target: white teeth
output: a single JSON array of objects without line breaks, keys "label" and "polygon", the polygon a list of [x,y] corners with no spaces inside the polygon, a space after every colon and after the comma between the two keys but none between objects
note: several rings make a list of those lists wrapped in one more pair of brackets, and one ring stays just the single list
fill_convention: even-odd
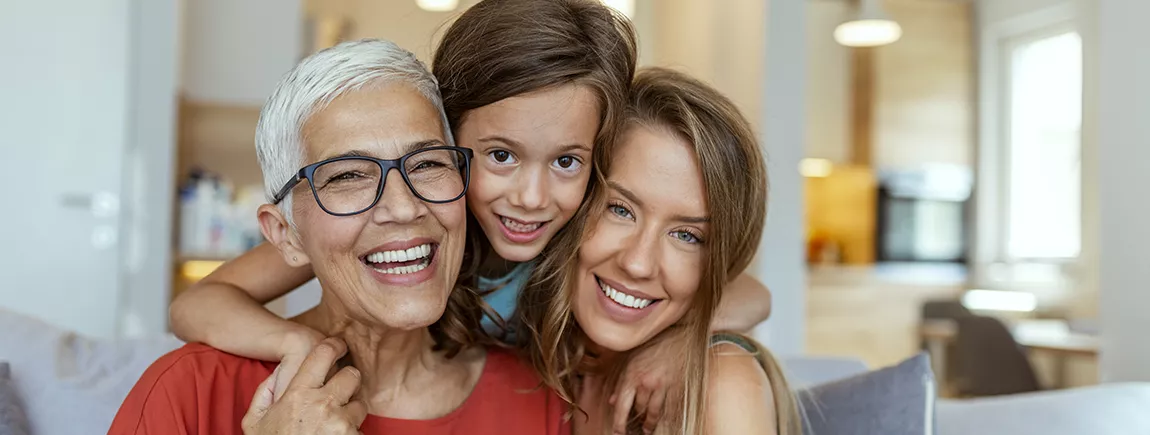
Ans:
[{"label": "white teeth", "polygon": [[426,268],[430,263],[429,259],[423,259],[425,260],[415,265],[407,266],[401,266],[384,269],[376,268],[377,271],[386,274],[396,274],[398,275],[416,273]]},{"label": "white teeth", "polygon": [[505,217],[501,217],[502,223],[509,229],[515,232],[519,232],[528,233],[537,230],[544,222],[540,222],[529,224],[523,224],[510,219]]},{"label": "white teeth", "polygon": [[601,289],[608,298],[621,305],[631,308],[638,309],[642,309],[650,305],[654,301],[646,299],[638,298],[632,295],[626,294],[611,287],[604,283],[599,282]]},{"label": "white teeth", "polygon": [[[406,262],[421,259],[425,259],[430,256],[432,250],[430,244],[424,244],[404,250],[400,250],[377,252],[366,256],[367,261],[374,264],[385,263]],[[411,268],[416,266],[407,266]]]}]

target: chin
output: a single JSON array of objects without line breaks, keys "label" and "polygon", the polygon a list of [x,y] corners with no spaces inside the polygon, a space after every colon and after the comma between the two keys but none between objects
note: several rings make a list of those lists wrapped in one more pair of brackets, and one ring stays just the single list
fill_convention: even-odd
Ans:
[{"label": "chin", "polygon": [[634,349],[645,341],[632,338],[630,333],[626,331],[621,331],[617,333],[611,333],[603,330],[604,328],[583,328],[584,333],[588,339],[601,348],[615,352],[621,353],[630,351]]},{"label": "chin", "polygon": [[534,243],[530,245],[521,245],[511,244],[501,240],[491,240],[492,247],[499,257],[511,262],[521,263],[530,261],[536,258],[542,253],[545,243]]},{"label": "chin", "polygon": [[601,313],[595,313],[576,305],[573,309],[574,317],[587,339],[601,348],[615,352],[627,352],[643,344],[646,340],[645,334],[633,325],[625,325],[615,322]]},{"label": "chin", "polygon": [[447,298],[421,298],[417,300],[409,299],[390,303],[376,304],[370,312],[371,316],[384,326],[395,329],[408,331],[427,327],[433,324],[443,316],[446,308]]}]

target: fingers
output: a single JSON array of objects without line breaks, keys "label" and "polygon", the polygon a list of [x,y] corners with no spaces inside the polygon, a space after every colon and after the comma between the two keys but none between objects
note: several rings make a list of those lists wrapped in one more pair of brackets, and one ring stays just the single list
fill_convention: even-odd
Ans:
[{"label": "fingers", "polygon": [[366,404],[360,400],[353,400],[343,407],[343,410],[347,419],[355,428],[359,428],[363,423],[368,413]]},{"label": "fingers", "polygon": [[652,395],[653,390],[642,386],[636,390],[635,398],[633,408],[635,415],[644,415],[647,411],[648,402]]},{"label": "fingers", "polygon": [[318,389],[324,385],[327,375],[338,359],[342,358],[347,352],[346,344],[342,340],[335,338],[326,338],[305,359],[294,377],[288,385],[287,389],[304,388]]},{"label": "fingers", "polygon": [[664,406],[667,393],[665,389],[663,390],[658,390],[652,393],[646,408],[646,417],[643,426],[644,432],[647,434],[653,433],[659,422],[662,416]]},{"label": "fingers", "polygon": [[613,433],[621,435],[626,433],[626,427],[628,418],[635,398],[636,392],[632,386],[625,385],[621,393],[617,394],[617,399],[614,404],[615,409],[614,414],[613,429]]},{"label": "fingers", "polygon": [[278,367],[269,377],[260,383],[256,390],[255,394],[247,412],[243,418],[241,423],[243,427],[250,428],[260,421],[267,412],[273,401],[272,385],[277,377]]},{"label": "fingers", "polygon": [[308,354],[285,357],[277,367],[278,375],[275,381],[273,390],[274,394],[274,400],[279,400],[287,389],[290,384],[294,379],[299,371],[303,362]]},{"label": "fingers", "polygon": [[360,372],[354,367],[348,366],[340,370],[333,376],[323,388],[338,405],[348,404],[351,398],[360,387]]}]

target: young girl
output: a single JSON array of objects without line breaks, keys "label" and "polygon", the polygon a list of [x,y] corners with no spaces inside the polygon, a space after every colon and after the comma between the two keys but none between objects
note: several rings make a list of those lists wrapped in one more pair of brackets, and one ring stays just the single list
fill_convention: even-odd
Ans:
[{"label": "young girl", "polygon": [[[627,432],[705,434],[801,434],[797,405],[776,362],[765,349],[745,337],[731,333],[712,335],[709,327],[730,276],[740,274],[752,259],[762,232],[766,210],[767,178],[761,151],[749,126],[732,103],[715,90],[681,73],[653,68],[637,75],[622,135],[597,164],[604,179],[592,185],[588,209],[576,216],[569,227],[544,253],[543,260],[520,299],[517,320],[521,326],[519,345],[545,383],[583,412],[575,414],[575,433],[599,434],[622,423]],[[668,333],[684,341],[682,378],[687,381],[681,397],[642,393],[632,398],[643,407],[671,400],[674,405],[658,425],[646,419],[610,421],[610,395],[633,355],[658,341],[653,338]]]},{"label": "young girl", "polygon": [[[496,326],[512,313],[518,293],[542,250],[579,209],[591,184],[591,161],[605,161],[601,154],[616,135],[636,61],[634,31],[627,20],[594,0],[484,0],[463,13],[447,31],[434,57],[433,72],[439,81],[447,116],[458,144],[475,151],[468,194],[470,251],[459,279],[485,291],[487,301],[499,315],[488,326]],[[174,301],[171,308],[172,329],[183,340],[202,342],[242,356],[282,362],[275,388],[280,393],[311,348],[323,338],[318,333],[277,317],[261,305],[300,286],[314,276],[309,267],[289,267],[274,248],[265,244],[226,264]],[[769,314],[769,292],[761,284],[745,275],[735,279],[714,324],[715,329],[747,330]],[[675,340],[665,340],[636,356],[618,392],[664,391],[676,381],[671,377],[679,364],[663,355],[679,351]]]}]

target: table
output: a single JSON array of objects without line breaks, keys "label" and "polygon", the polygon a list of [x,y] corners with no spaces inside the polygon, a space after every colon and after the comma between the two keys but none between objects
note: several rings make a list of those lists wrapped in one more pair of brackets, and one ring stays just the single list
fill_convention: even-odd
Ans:
[{"label": "table", "polygon": [[[1066,358],[1075,356],[1096,358],[1100,348],[1098,336],[1071,331],[1068,323],[1063,320],[1039,319],[1027,319],[1007,323],[1016,342],[1033,352],[1042,352],[1050,354],[1055,357],[1055,370],[1054,377],[1055,387],[1064,387],[1066,383]],[[958,329],[957,323],[949,319],[929,319],[922,322],[919,332],[928,349],[932,359],[932,368],[935,372],[937,379],[946,379],[946,354],[949,344],[957,337]]]}]

